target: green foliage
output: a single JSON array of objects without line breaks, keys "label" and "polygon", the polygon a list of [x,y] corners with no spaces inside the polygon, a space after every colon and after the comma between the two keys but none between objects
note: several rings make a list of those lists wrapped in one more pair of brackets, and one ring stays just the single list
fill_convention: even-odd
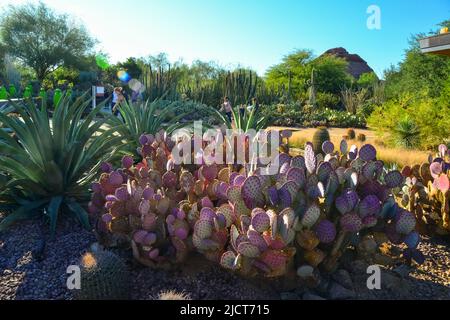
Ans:
[{"label": "green foliage", "polygon": [[410,47],[406,50],[405,59],[397,67],[391,66],[391,68],[385,71],[386,89],[387,98],[394,98],[404,93],[427,92],[430,98],[434,98],[439,97],[447,80],[450,75],[450,60],[448,57],[428,54],[423,54],[420,50],[418,43],[419,39],[425,37],[425,34],[418,34],[410,39]]},{"label": "green foliage", "polygon": [[393,134],[394,132],[394,138],[396,142],[396,145],[409,149],[417,147],[419,140],[420,135],[420,131],[418,127],[412,119],[407,116],[400,120],[397,125],[394,129]]},{"label": "green foliage", "polygon": [[141,77],[142,73],[142,69],[141,69],[138,61],[136,58],[130,57],[124,62],[118,63],[116,66],[117,69],[126,71],[132,79],[138,79]]},{"label": "green foliage", "polygon": [[295,99],[300,99],[308,88],[308,82],[311,76],[311,72],[314,67],[315,73],[315,85],[318,92],[335,94],[339,94],[342,87],[351,85],[352,80],[351,76],[347,73],[347,62],[343,59],[330,55],[324,55],[315,59],[311,51],[307,50],[299,50],[284,57],[281,63],[270,68],[266,74],[267,86],[274,88],[287,88],[290,96]]},{"label": "green foliage", "polygon": [[[182,107],[186,107],[185,103],[177,101],[173,102],[162,100],[157,100],[152,102],[148,101],[134,104],[126,102],[117,107],[121,117],[111,117],[108,122],[112,127],[115,127],[120,136],[127,144],[127,152],[131,152],[138,156],[137,149],[140,138],[142,134],[155,134],[164,128],[167,132],[171,132],[180,126],[180,120],[184,118],[188,113],[183,113],[179,112]],[[169,118],[170,114],[175,115]]]},{"label": "green foliage", "polygon": [[361,88],[370,88],[378,84],[379,80],[377,75],[373,72],[369,72],[361,75],[357,82],[357,85]]},{"label": "green foliage", "polygon": [[8,99],[8,94],[7,89],[3,86],[1,86],[0,89],[0,100],[4,100]]},{"label": "green foliage", "polygon": [[341,91],[341,95],[342,103],[344,104],[345,108],[349,113],[356,114],[368,100],[369,93],[367,88],[363,88],[358,90],[355,90],[351,88],[347,88]]},{"label": "green foliage", "polygon": [[61,67],[56,70],[47,76],[42,85],[47,88],[57,88],[62,86],[66,86],[73,85],[78,83],[80,79],[80,71],[76,70],[76,69],[64,67]]},{"label": "green foliage", "polygon": [[[0,187],[0,201],[17,205],[17,209],[0,222],[0,231],[16,221],[44,213],[49,220],[52,233],[55,232],[58,216],[61,211],[70,213],[80,221],[85,227],[89,226],[87,214],[80,204],[89,198],[89,186],[97,173],[101,163],[111,159],[121,144],[121,137],[116,137],[112,135],[115,129],[99,130],[106,120],[97,119],[103,104],[88,113],[83,120],[82,115],[90,106],[90,101],[84,97],[71,104],[67,95],[61,101],[51,118],[44,102],[40,108],[31,101],[25,104],[12,104],[13,111],[21,117],[10,116],[4,113],[0,113],[0,121],[3,127],[0,131],[0,173],[8,177],[8,182]],[[13,136],[5,132],[5,128],[11,129]]]},{"label": "green foliage", "polygon": [[94,42],[83,26],[77,25],[66,15],[59,15],[41,2],[37,5],[29,4],[18,6],[10,6],[5,13],[0,22],[0,32],[2,43],[7,53],[18,59],[24,64],[32,68],[34,71],[38,80],[42,81],[51,73],[61,66],[77,66],[82,58],[93,49]]},{"label": "green foliage", "polygon": [[366,126],[365,116],[362,114],[352,114],[346,111],[341,111],[328,108],[322,108],[316,109],[296,103],[285,104],[262,106],[261,111],[268,119],[268,125],[302,127],[315,127],[325,125],[332,127],[339,127],[344,128],[348,127],[359,128],[365,128]]},{"label": "green foliage", "polygon": [[420,134],[418,138],[417,145],[423,149],[431,149],[437,146],[450,136],[450,119],[449,115],[450,109],[449,100],[445,98],[447,90],[443,90],[443,97],[435,98],[429,98],[428,93],[424,92],[415,94],[403,94],[398,98],[390,100],[375,109],[371,116],[368,119],[368,126],[375,129],[380,137],[392,145],[396,145],[396,136],[398,128],[399,119],[403,119],[407,118],[416,125]]},{"label": "green foliage", "polygon": [[323,109],[327,108],[332,109],[336,109],[340,102],[340,100],[339,96],[326,92],[318,92],[316,96],[316,101],[319,108],[323,108]]},{"label": "green foliage", "polygon": [[268,120],[268,118],[259,111],[261,110],[255,110],[253,107],[250,112],[246,111],[243,116],[239,111],[239,107],[232,107],[232,121],[229,120],[225,113],[210,106],[211,111],[219,121],[221,124],[225,125],[227,129],[234,129],[241,130],[245,133],[252,129],[258,131],[266,128]]}]

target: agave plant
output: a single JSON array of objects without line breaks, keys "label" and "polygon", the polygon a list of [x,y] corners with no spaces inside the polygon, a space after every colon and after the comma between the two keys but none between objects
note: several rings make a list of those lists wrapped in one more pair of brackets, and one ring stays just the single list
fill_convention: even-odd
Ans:
[{"label": "agave plant", "polygon": [[413,120],[408,117],[401,119],[398,123],[397,127],[395,129],[395,141],[397,145],[410,149],[418,145],[419,140],[420,136],[420,129]]},{"label": "agave plant", "polygon": [[156,100],[151,103],[148,99],[145,103],[135,104],[125,102],[118,106],[118,109],[123,119],[116,117],[110,118],[109,123],[114,127],[116,127],[118,132],[122,138],[126,140],[132,152],[137,156],[139,156],[136,150],[139,139],[143,134],[155,134],[163,128],[169,133],[178,128],[180,125],[179,121],[188,114],[186,113],[181,113],[171,118],[170,115],[176,113],[180,108],[180,102],[172,102],[161,100]]},{"label": "agave plant", "polygon": [[[39,108],[31,101],[21,104],[11,103],[12,109],[20,117],[12,117],[5,113],[0,113],[0,122],[2,127],[0,131],[0,173],[7,176],[8,182],[0,186],[0,201],[15,205],[15,210],[0,223],[0,231],[18,220],[30,218],[43,213],[49,217],[51,232],[55,232],[58,215],[63,208],[75,216],[85,227],[89,227],[88,216],[80,203],[89,198],[89,187],[103,162],[111,159],[120,147],[121,138],[113,135],[115,128],[110,128],[99,132],[101,126],[106,122],[107,118],[95,116],[100,114],[103,104],[86,113],[91,103],[84,95],[73,103],[69,103],[70,99],[67,95],[61,99],[51,118],[44,101]],[[6,128],[12,131],[12,135],[6,132]]]},{"label": "agave plant", "polygon": [[232,107],[232,120],[230,121],[226,115],[220,111],[216,109],[211,107],[210,110],[215,117],[223,124],[229,129],[243,130],[243,132],[247,132],[251,129],[257,131],[265,129],[268,121],[267,117],[263,116],[254,108],[249,112],[246,111],[243,115],[240,112],[238,107]]}]

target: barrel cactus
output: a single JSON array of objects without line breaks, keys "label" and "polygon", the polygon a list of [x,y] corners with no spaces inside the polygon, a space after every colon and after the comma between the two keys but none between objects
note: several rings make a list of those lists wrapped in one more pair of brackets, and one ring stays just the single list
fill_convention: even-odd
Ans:
[{"label": "barrel cactus", "polygon": [[330,136],[328,131],[326,127],[318,127],[315,132],[312,139],[313,147],[315,153],[323,153],[322,148],[323,143],[330,140]]},{"label": "barrel cactus", "polygon": [[82,255],[80,266],[81,272],[80,285],[80,289],[75,291],[75,298],[79,300],[119,300],[128,299],[130,294],[130,273],[126,265],[122,259],[112,252],[101,249],[97,249]]}]

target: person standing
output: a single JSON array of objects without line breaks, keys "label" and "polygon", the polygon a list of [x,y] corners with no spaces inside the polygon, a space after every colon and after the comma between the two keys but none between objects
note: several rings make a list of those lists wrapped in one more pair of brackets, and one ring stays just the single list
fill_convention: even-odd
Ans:
[{"label": "person standing", "polygon": [[252,101],[251,107],[254,113],[256,114],[259,110],[259,104],[257,100],[257,98],[253,98]]},{"label": "person standing", "polygon": [[245,104],[241,104],[239,107],[239,110],[241,118],[244,118],[246,112],[246,108]]},{"label": "person standing", "polygon": [[230,102],[228,97],[225,97],[222,105],[222,109],[223,109],[230,122],[232,121],[232,106]]},{"label": "person standing", "polygon": [[123,94],[123,89],[120,87],[118,87],[114,89],[112,101],[112,113],[116,116],[118,116],[119,112],[118,107],[125,99],[124,95]]}]

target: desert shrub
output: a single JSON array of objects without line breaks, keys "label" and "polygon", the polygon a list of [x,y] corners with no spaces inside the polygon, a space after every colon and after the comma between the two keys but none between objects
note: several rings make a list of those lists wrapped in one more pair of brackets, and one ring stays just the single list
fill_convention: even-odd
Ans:
[{"label": "desert shrub", "polygon": [[[442,99],[429,98],[426,92],[413,95],[411,94],[404,94],[397,98],[388,101],[376,108],[372,114],[368,119],[368,126],[376,130],[378,136],[390,145],[395,146],[399,142],[397,138],[398,134],[399,119],[403,119],[407,118],[416,125],[417,139],[416,145],[423,149],[432,149],[445,141],[450,135],[450,115],[449,117],[450,108],[448,100],[441,98]],[[412,125],[408,126],[412,129]]]},{"label": "desert shrub", "polygon": [[346,111],[335,110],[328,108],[314,108],[308,105],[303,106],[297,102],[292,104],[288,104],[264,106],[261,110],[261,113],[268,118],[268,125],[283,126],[313,127],[326,126],[344,128],[348,127],[359,128],[366,128],[366,122],[365,117],[361,114],[353,114]]},{"label": "desert shrub", "polygon": [[311,113],[307,118],[308,124],[303,124],[306,126],[313,126],[314,121],[320,125],[324,123],[331,127],[338,127],[343,128],[348,127],[361,128],[365,128],[366,123],[364,118],[359,115],[350,113],[345,111],[340,111],[326,108],[324,109],[319,109]]},{"label": "desert shrub", "polygon": [[420,135],[420,131],[417,125],[412,119],[407,116],[399,121],[393,132],[395,141],[398,146],[410,149],[417,147],[419,141]]},{"label": "desert shrub", "polygon": [[349,88],[351,89],[346,89],[342,90],[341,95],[341,100],[345,107],[347,111],[353,114],[356,114],[359,109],[367,102],[369,95],[369,90],[366,88],[362,88],[358,90],[356,90]]},{"label": "desert shrub", "polygon": [[331,94],[333,93],[323,92],[318,92],[316,96],[316,100],[317,104],[320,108],[323,108],[336,109],[340,102],[340,100],[338,96]]}]

